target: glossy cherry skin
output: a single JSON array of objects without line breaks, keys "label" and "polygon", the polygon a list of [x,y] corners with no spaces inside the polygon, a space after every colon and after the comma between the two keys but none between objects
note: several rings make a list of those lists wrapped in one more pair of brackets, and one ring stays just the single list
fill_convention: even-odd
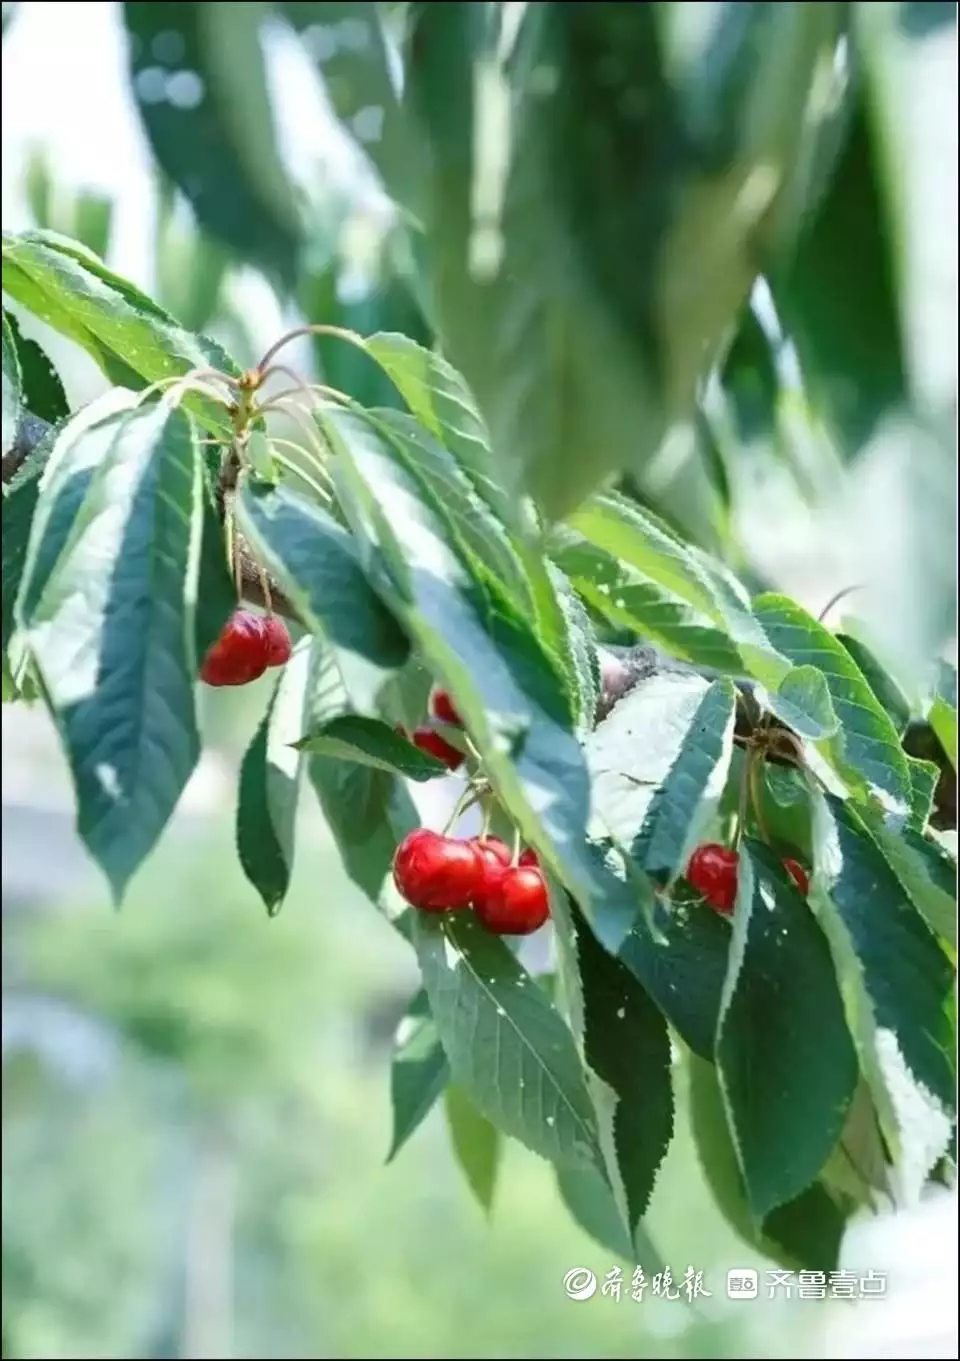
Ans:
[{"label": "glossy cherry skin", "polygon": [[275,667],[284,665],[289,659],[292,651],[292,644],[289,631],[284,620],[275,615],[271,614],[265,617],[265,628],[268,651],[268,667]]},{"label": "glossy cherry skin", "polygon": [[783,860],[783,866],[796,885],[800,893],[805,897],[809,894],[809,877],[805,869],[797,860],[788,857]]},{"label": "glossy cherry skin", "polygon": [[429,707],[431,716],[439,721],[458,726],[462,726],[462,721],[449,695],[445,690],[435,687],[430,696]]},{"label": "glossy cherry skin", "polygon": [[538,853],[533,848],[527,847],[520,854],[518,860],[519,865],[523,867],[527,867],[531,866],[537,868],[541,867]]},{"label": "glossy cherry skin", "polygon": [[268,647],[265,618],[246,609],[237,609],[224,626],[220,636],[208,652],[201,667],[200,678],[210,686],[232,686],[250,683],[263,675],[268,665]]},{"label": "glossy cherry skin", "polygon": [[411,739],[414,745],[439,759],[452,771],[457,769],[464,763],[464,754],[455,748],[430,726],[422,725],[415,729]]},{"label": "glossy cherry skin", "polygon": [[736,901],[739,857],[736,851],[715,843],[710,843],[699,846],[691,857],[686,874],[687,880],[704,898],[713,909],[724,916],[732,913]]},{"label": "glossy cherry skin", "polygon": [[394,858],[393,875],[396,886],[406,900],[419,910],[435,912],[467,907],[482,881],[484,870],[483,859],[473,842],[446,837],[421,827],[407,835],[398,848]]},{"label": "glossy cherry skin", "polygon": [[549,900],[546,885],[539,869],[529,866],[519,866],[490,871],[489,867],[483,889],[474,901],[474,913],[487,930],[496,935],[529,935],[542,927],[549,917]]},{"label": "glossy cherry skin", "polygon": [[493,837],[475,839],[475,844],[484,862],[484,866],[495,872],[510,865],[512,855],[509,847],[500,839]]}]

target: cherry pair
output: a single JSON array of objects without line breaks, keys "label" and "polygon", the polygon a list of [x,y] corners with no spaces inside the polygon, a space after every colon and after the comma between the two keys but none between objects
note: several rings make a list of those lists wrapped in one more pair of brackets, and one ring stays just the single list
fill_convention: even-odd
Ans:
[{"label": "cherry pair", "polygon": [[260,678],[269,667],[283,666],[292,654],[290,634],[283,620],[272,614],[261,615],[239,607],[226,623],[219,637],[205,657],[200,672],[201,679],[210,686],[231,686],[247,684]]},{"label": "cherry pair", "polygon": [[[703,897],[709,906],[722,915],[731,915],[735,904],[737,892],[739,856],[736,851],[716,843],[708,843],[697,848],[690,859],[686,874],[687,880]],[[804,868],[794,858],[785,858],[782,865],[805,897],[809,890],[809,878]]]},{"label": "cherry pair", "polygon": [[497,838],[456,839],[422,828],[411,832],[399,846],[394,859],[394,880],[398,889],[412,906],[429,913],[472,907],[484,928],[497,935],[529,935],[541,927],[550,915],[546,885],[535,852],[526,849],[514,866],[509,848]]},{"label": "cherry pair", "polygon": [[[463,753],[446,740],[429,722],[417,727],[410,738],[414,745],[443,762],[453,772],[461,766],[465,758]],[[462,721],[446,691],[436,688],[430,693],[429,712],[432,720],[458,727],[462,726]]]}]

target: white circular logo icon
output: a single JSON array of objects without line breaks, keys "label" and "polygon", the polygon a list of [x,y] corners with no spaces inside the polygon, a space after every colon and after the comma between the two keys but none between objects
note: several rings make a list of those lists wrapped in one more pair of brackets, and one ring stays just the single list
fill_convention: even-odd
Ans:
[{"label": "white circular logo icon", "polygon": [[564,1288],[569,1298],[576,1301],[585,1301],[593,1296],[597,1288],[597,1277],[590,1269],[581,1267],[575,1267],[566,1272],[563,1279]]}]

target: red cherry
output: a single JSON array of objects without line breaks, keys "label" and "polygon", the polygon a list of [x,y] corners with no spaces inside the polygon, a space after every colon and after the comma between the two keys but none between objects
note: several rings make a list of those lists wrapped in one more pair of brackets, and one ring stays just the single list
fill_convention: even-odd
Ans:
[{"label": "red cherry", "polygon": [[462,727],[462,721],[448,693],[444,689],[436,688],[431,693],[429,704],[430,714],[439,721]]},{"label": "red cherry", "polygon": [[439,911],[467,907],[483,877],[483,861],[474,842],[449,838],[421,827],[407,835],[395,853],[393,869],[394,882],[401,893],[414,907],[426,911]]},{"label": "red cherry", "polygon": [[736,901],[739,857],[737,852],[719,844],[709,843],[696,848],[690,860],[686,874],[687,880],[719,914],[728,915],[732,912]]},{"label": "red cherry", "polygon": [[518,861],[519,865],[523,867],[531,867],[540,868],[540,862],[538,854],[534,849],[528,847],[521,852]]},{"label": "red cherry", "polygon": [[540,870],[530,866],[516,866],[488,873],[482,891],[474,902],[475,914],[485,928],[492,933],[499,935],[529,935],[539,929],[549,917],[549,901],[545,883]]},{"label": "red cherry", "polygon": [[501,840],[494,837],[476,838],[474,843],[483,859],[485,867],[495,870],[509,866],[512,858],[511,849]]},{"label": "red cherry", "polygon": [[803,866],[796,860],[788,857],[783,860],[783,867],[793,880],[801,894],[805,897],[809,894],[809,877]]},{"label": "red cherry", "polygon": [[243,609],[237,609],[224,626],[220,636],[207,653],[200,670],[200,677],[207,684],[213,686],[227,686],[247,684],[263,676],[268,664],[268,647],[264,617]]},{"label": "red cherry", "polygon": [[282,666],[289,660],[292,649],[292,644],[290,634],[284,620],[273,614],[269,614],[264,619],[268,653],[268,667]]},{"label": "red cherry", "polygon": [[452,771],[457,769],[464,761],[464,754],[455,748],[431,727],[424,725],[415,729],[411,740],[418,748],[438,758]]}]

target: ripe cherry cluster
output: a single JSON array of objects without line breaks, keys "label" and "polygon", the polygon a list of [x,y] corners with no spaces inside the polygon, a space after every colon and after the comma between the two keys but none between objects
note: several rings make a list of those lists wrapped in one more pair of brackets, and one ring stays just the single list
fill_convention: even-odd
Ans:
[{"label": "ripe cherry cluster", "polygon": [[261,615],[239,607],[233,613],[204,659],[200,673],[201,679],[208,685],[217,687],[243,685],[259,679],[268,668],[285,665],[291,654],[291,638],[285,622],[274,614]]},{"label": "ripe cherry cluster", "polygon": [[[547,887],[535,852],[528,848],[514,857],[509,847],[497,837],[459,838],[420,828],[408,834],[395,853],[393,872],[396,886],[410,904],[423,912],[441,912],[471,907],[480,923],[490,932],[500,935],[528,935],[540,928],[550,915]],[[451,770],[458,769],[465,757],[429,723],[416,728],[410,738],[417,747],[441,760]],[[429,702],[430,719],[453,726],[463,725],[449,695],[441,689],[433,689]]]},{"label": "ripe cherry cluster", "polygon": [[[738,851],[716,843],[707,843],[697,848],[690,859],[685,876],[689,883],[701,894],[708,905],[721,915],[728,916],[733,912],[737,894],[739,862]],[[809,893],[809,880],[806,870],[794,858],[787,858],[783,860],[784,868],[804,896]]]}]

